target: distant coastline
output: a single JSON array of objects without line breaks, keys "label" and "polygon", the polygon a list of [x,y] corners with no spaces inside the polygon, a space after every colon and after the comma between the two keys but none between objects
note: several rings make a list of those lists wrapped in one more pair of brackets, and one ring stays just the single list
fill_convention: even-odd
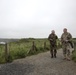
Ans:
[{"label": "distant coastline", "polygon": [[14,39],[6,38],[0,38],[0,42],[8,42],[6,43],[11,42],[18,41],[20,39],[16,39],[12,38]]}]

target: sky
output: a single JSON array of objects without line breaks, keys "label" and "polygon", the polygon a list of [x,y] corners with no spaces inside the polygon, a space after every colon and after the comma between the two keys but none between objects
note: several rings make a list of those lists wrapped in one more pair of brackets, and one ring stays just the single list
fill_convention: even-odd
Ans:
[{"label": "sky", "polygon": [[66,28],[69,30],[67,31],[71,33],[73,37],[76,37],[76,27],[75,29],[76,25],[76,0],[0,0],[0,38],[47,38],[53,29],[54,31],[55,29],[55,33],[59,36],[57,37],[61,37],[62,32],[63,34],[63,29]]}]

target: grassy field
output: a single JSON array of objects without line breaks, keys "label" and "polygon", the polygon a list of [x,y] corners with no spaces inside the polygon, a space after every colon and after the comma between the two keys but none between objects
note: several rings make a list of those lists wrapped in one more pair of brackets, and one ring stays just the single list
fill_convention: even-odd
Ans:
[{"label": "grassy field", "polygon": [[74,49],[72,57],[72,58],[76,63],[76,39],[75,37],[73,41],[74,43]]},{"label": "grassy field", "polygon": [[[14,61],[12,60],[16,59],[23,58],[29,55],[37,54],[41,52],[43,52],[49,50],[49,41],[46,39],[35,39],[31,38],[27,39],[23,38],[25,39],[20,39],[20,40],[16,42],[12,42],[8,43],[9,47],[9,54],[8,59],[9,57],[8,62]],[[5,63],[6,62],[5,59],[5,46],[4,45],[0,45],[0,63]],[[33,46],[32,48],[33,44],[33,40],[34,42],[35,48],[33,51]],[[44,42],[46,42],[46,48],[44,48]]]},{"label": "grassy field", "polygon": [[76,49],[73,53],[72,58],[76,63]]},{"label": "grassy field", "polygon": [[[50,43],[49,43],[48,39],[45,38],[45,39],[34,39],[34,38],[28,38],[28,39],[26,39],[24,38],[24,39],[20,39],[19,41],[16,41],[16,42],[11,42],[7,44],[9,45],[8,49],[9,49],[9,56],[8,56],[8,60],[7,60],[8,62],[11,62],[16,59],[23,58],[30,55],[38,54],[38,53],[45,52],[45,51],[48,51],[50,49]],[[4,45],[0,45],[0,63],[6,63],[6,61],[5,61],[5,46]],[[76,51],[75,52],[73,52],[73,56],[72,56],[74,61],[76,61]],[[60,47],[61,45],[59,40],[57,41],[57,46],[58,46],[58,48],[62,48]],[[34,42],[34,49],[33,49],[33,42]],[[45,43],[45,47],[44,47],[44,43]],[[46,43],[45,42],[46,42]]]}]

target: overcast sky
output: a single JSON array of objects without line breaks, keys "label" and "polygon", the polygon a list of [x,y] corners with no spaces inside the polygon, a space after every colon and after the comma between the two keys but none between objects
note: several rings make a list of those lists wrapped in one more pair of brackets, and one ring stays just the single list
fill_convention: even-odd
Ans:
[{"label": "overcast sky", "polygon": [[55,30],[57,35],[58,35],[59,38],[63,32],[63,28],[67,27],[66,28],[68,29],[68,33],[69,32],[74,36],[72,37],[76,37],[76,27],[75,29],[76,25],[76,0],[0,0],[0,38],[27,38],[31,37],[36,38],[47,38],[51,31],[52,30],[54,29]]}]

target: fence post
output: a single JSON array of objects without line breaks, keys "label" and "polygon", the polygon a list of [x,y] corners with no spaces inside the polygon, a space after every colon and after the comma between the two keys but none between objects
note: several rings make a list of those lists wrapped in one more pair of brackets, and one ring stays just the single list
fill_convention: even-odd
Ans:
[{"label": "fence post", "polygon": [[46,42],[44,42],[44,49],[46,49]]},{"label": "fence post", "polygon": [[33,40],[33,50],[35,50],[35,44]]},{"label": "fence post", "polygon": [[6,42],[5,45],[5,58],[6,62],[8,62],[9,50],[9,46]]}]

